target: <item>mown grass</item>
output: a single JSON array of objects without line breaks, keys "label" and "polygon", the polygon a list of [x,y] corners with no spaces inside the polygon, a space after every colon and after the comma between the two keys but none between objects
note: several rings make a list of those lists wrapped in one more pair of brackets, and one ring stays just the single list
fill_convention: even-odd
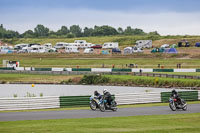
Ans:
[{"label": "mown grass", "polygon": [[63,81],[68,81],[70,79],[80,78],[83,76],[77,75],[68,76],[64,75],[48,75],[32,74],[0,74],[0,81],[4,83],[61,83]]},{"label": "mown grass", "polygon": [[25,132],[36,133],[61,133],[66,132],[75,133],[100,133],[104,132],[125,133],[144,133],[142,132],[149,133],[168,133],[172,132],[181,133],[195,133],[200,132],[200,113],[195,113],[191,114],[186,114],[168,115],[164,115],[142,116],[121,117],[105,118],[93,118],[71,119],[48,120],[36,120],[20,121],[16,121],[0,122],[0,131],[3,133],[21,133]]},{"label": "mown grass", "polygon": [[[150,77],[140,76],[122,75],[102,75],[108,78],[109,80],[99,83],[98,84],[102,85],[106,85],[125,86],[136,86],[155,87],[200,87],[200,80],[196,79],[182,79],[170,78]],[[0,79],[1,83],[46,83],[53,84],[51,83],[64,84],[86,84],[80,82],[83,76],[84,75],[69,75],[71,76],[63,75],[48,75],[28,74],[0,74]]]},{"label": "mown grass", "polygon": [[[177,63],[178,64],[182,64],[183,69],[184,68],[200,68],[200,63],[199,59],[179,59],[171,57],[167,58],[163,58],[161,54],[143,55],[129,55],[125,56],[113,55],[81,55],[55,54],[11,54],[7,55],[2,55],[0,56],[0,60],[15,60],[20,62],[20,66],[23,67],[45,67],[43,68],[50,67],[74,67],[78,66],[83,68],[96,67],[102,67],[102,63],[106,67],[107,67],[111,68],[114,63],[116,68],[127,68],[125,64],[137,64],[139,68],[140,67],[147,68],[157,68],[158,64],[159,64],[165,68],[176,68]],[[0,62],[0,65],[2,65],[2,62]],[[173,55],[168,55],[171,56]]]},{"label": "mown grass", "polygon": [[195,76],[200,76],[200,72],[155,72],[153,73],[165,74],[178,75],[182,75]]}]

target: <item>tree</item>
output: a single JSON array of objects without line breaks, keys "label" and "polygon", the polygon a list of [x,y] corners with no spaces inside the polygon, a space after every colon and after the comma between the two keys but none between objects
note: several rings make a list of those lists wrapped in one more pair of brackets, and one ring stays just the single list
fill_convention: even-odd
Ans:
[{"label": "tree", "polygon": [[103,26],[95,26],[94,30],[92,34],[92,36],[102,36],[113,35],[117,35],[118,33],[116,29],[110,26],[105,25]]},{"label": "tree", "polygon": [[60,28],[57,32],[57,35],[66,35],[70,32],[68,28],[66,26],[62,26],[61,29]]},{"label": "tree", "polygon": [[120,26],[118,29],[118,33],[121,34],[123,34],[124,31],[123,30]]},{"label": "tree", "polygon": [[82,29],[78,26],[80,25],[74,25],[70,26],[70,32],[76,36],[77,37],[81,37],[82,35]]},{"label": "tree", "polygon": [[31,30],[27,30],[29,31],[25,31],[22,35],[22,37],[27,38],[31,38],[35,37],[35,35],[33,31]]},{"label": "tree", "polygon": [[150,35],[156,35],[160,36],[160,34],[156,31],[154,31],[152,32],[147,33]]},{"label": "tree", "polygon": [[35,35],[38,37],[47,37],[49,32],[49,29],[48,28],[43,26],[44,25],[39,24],[35,27],[37,28],[34,28]]},{"label": "tree", "polygon": [[91,36],[91,35],[94,30],[95,29],[91,28],[85,27],[84,30],[83,35],[84,37],[88,37]]}]

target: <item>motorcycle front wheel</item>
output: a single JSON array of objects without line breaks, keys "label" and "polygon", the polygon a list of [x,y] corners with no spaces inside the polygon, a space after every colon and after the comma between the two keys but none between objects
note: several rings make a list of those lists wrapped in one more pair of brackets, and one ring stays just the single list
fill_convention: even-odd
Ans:
[{"label": "motorcycle front wheel", "polygon": [[112,111],[117,111],[117,104],[114,100],[114,102],[112,106]]},{"label": "motorcycle front wheel", "polygon": [[169,106],[172,111],[176,111],[176,107],[174,103],[169,103]]},{"label": "motorcycle front wheel", "polygon": [[90,106],[91,110],[95,111],[97,109],[97,105],[95,101],[92,100],[90,103]]},{"label": "motorcycle front wheel", "polygon": [[186,111],[187,110],[187,106],[186,102],[184,101],[183,100],[183,104],[186,104],[182,109],[182,110]]}]

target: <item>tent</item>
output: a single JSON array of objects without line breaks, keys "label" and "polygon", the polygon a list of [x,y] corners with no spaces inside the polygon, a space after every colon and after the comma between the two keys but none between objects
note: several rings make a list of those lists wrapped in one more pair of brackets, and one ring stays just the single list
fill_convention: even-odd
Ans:
[{"label": "tent", "polygon": [[174,53],[174,54],[178,53],[176,49],[177,48],[171,48],[165,53]]},{"label": "tent", "polygon": [[157,53],[158,52],[162,53],[166,50],[163,48],[155,48],[150,52],[153,53]]},{"label": "tent", "polygon": [[132,54],[133,52],[133,51],[132,47],[127,47],[125,48],[124,49],[124,54]]},{"label": "tent", "polygon": [[172,48],[176,48],[179,47],[175,44],[173,44],[169,47]]},{"label": "tent", "polygon": [[200,47],[200,42],[197,42],[195,45],[195,47]]},{"label": "tent", "polygon": [[109,50],[103,50],[102,49],[101,54],[109,54],[110,53]]}]

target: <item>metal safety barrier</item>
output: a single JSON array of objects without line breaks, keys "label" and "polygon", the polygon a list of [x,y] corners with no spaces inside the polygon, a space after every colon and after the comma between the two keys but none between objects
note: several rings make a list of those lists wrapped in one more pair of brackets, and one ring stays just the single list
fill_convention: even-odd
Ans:
[{"label": "metal safety barrier", "polygon": [[59,96],[52,96],[48,97],[27,97],[11,98],[0,98],[0,111],[5,110],[22,110],[37,109],[54,108],[60,108],[60,105]]},{"label": "metal safety barrier", "polygon": [[161,99],[160,92],[143,92],[139,93],[131,93],[117,94],[115,95],[115,99],[118,105],[129,104],[145,103],[152,103],[161,102]]}]

